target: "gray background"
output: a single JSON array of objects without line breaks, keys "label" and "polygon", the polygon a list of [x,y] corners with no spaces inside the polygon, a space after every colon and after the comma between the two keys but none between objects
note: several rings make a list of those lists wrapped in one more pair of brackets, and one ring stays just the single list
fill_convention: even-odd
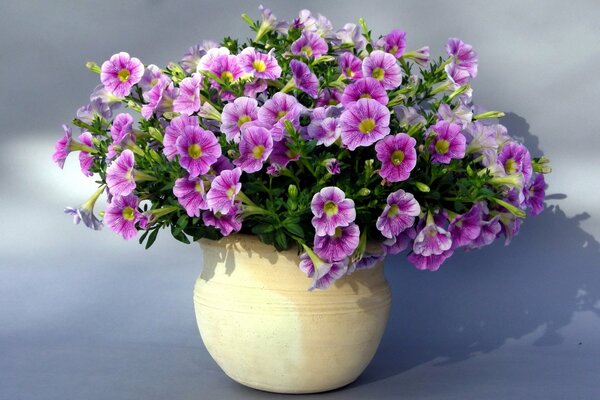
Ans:
[{"label": "gray background", "polygon": [[[554,173],[548,177],[550,199],[543,215],[528,220],[510,248],[500,243],[480,251],[456,254],[438,273],[417,272],[400,257],[387,260],[386,271],[394,295],[391,319],[379,351],[364,375],[350,387],[314,398],[505,399],[596,399],[600,397],[600,265],[598,237],[600,233],[598,96],[600,92],[600,7],[595,1],[496,2],[338,1],[268,2],[278,17],[292,19],[303,6],[330,17],[337,27],[364,16],[379,35],[399,26],[407,31],[410,50],[429,44],[436,55],[441,53],[448,37],[456,35],[474,46],[480,56],[480,75],[474,82],[476,102],[510,113],[504,121],[511,133],[523,137],[534,153],[545,152],[552,160]],[[0,399],[158,399],[267,398],[278,397],[238,386],[223,375],[204,349],[195,326],[191,292],[201,266],[197,245],[185,246],[164,234],[149,252],[106,231],[93,232],[74,225],[62,212],[63,206],[81,204],[95,187],[78,172],[76,156],[69,159],[63,172],[50,163],[53,143],[61,134],[61,124],[69,121],[99,80],[82,66],[87,59],[101,62],[122,49],[148,63],[164,64],[178,60],[188,47],[201,40],[249,35],[238,15],[245,11],[257,17],[256,3],[215,1],[5,1],[0,2],[0,183]]]}]

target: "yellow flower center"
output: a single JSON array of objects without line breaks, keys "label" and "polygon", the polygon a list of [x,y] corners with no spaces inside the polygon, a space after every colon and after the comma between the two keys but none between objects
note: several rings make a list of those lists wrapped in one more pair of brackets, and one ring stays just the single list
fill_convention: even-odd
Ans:
[{"label": "yellow flower center", "polygon": [[397,47],[396,45],[392,47],[389,51],[389,53],[394,54],[392,55],[396,54],[397,50],[398,52],[398,45]]},{"label": "yellow flower center", "polygon": [[135,216],[135,210],[132,208],[128,206],[122,210],[122,214],[123,218],[127,221],[131,221],[134,220]]},{"label": "yellow flower center", "polygon": [[354,75],[354,73],[350,67],[347,67],[345,71],[347,76],[350,78],[352,78]]},{"label": "yellow flower center", "polygon": [[154,87],[158,82],[158,79],[154,79],[150,82],[150,86]]},{"label": "yellow flower center", "polygon": [[389,210],[388,211],[387,216],[390,218],[392,218],[398,215],[400,212],[399,208],[397,204],[392,204],[394,205],[391,205]]},{"label": "yellow flower center", "polygon": [[130,76],[130,72],[128,69],[122,68],[118,73],[118,79],[122,82],[127,82]]},{"label": "yellow flower center", "polygon": [[332,235],[336,238],[338,238],[342,236],[342,229],[339,227],[338,226],[335,230],[334,235]]},{"label": "yellow flower center", "polygon": [[328,201],[326,201],[323,207],[324,210],[326,215],[329,216],[333,216],[337,214],[338,212],[338,205],[334,202],[330,200]]},{"label": "yellow flower center", "polygon": [[517,164],[514,159],[510,158],[508,159],[507,159],[504,165],[505,171],[508,174],[513,174],[517,172]]},{"label": "yellow flower center", "polygon": [[195,144],[191,144],[188,148],[188,154],[192,159],[196,159],[200,157],[202,154],[202,150],[199,144],[193,143]]},{"label": "yellow flower center", "polygon": [[237,126],[240,127],[247,122],[249,122],[251,121],[251,117],[247,115],[243,115],[239,117],[238,121]]},{"label": "yellow flower center", "polygon": [[372,77],[376,79],[377,80],[382,80],[385,76],[385,71],[381,68],[375,68],[372,72]]},{"label": "yellow flower center", "polygon": [[312,56],[313,52],[311,47],[309,46],[305,46],[300,50],[303,52],[308,56]]},{"label": "yellow flower center", "polygon": [[226,82],[232,82],[234,79],[233,74],[229,71],[223,71],[221,75],[221,79]]},{"label": "yellow flower center", "polygon": [[396,150],[392,153],[391,158],[391,160],[392,164],[397,166],[401,164],[404,159],[405,156],[403,151],[401,150]]},{"label": "yellow flower center", "polygon": [[231,186],[227,192],[227,196],[231,201],[234,198],[235,194],[235,186]]},{"label": "yellow flower center", "polygon": [[266,65],[264,61],[259,59],[253,61],[252,65],[254,69],[258,72],[264,72],[266,69]]},{"label": "yellow flower center", "polygon": [[255,146],[252,151],[252,154],[255,159],[260,160],[262,157],[265,151],[265,147],[262,145],[257,145],[259,146]]},{"label": "yellow flower center", "polygon": [[445,154],[448,152],[449,148],[449,143],[447,140],[441,139],[437,141],[435,145],[435,149],[438,154]]},{"label": "yellow flower center", "polygon": [[359,96],[360,99],[366,98],[367,99],[372,99],[372,96],[368,93],[364,93]]},{"label": "yellow flower center", "polygon": [[277,115],[277,120],[279,120],[287,115],[287,111],[283,110],[281,111],[279,111]]},{"label": "yellow flower center", "polygon": [[197,182],[195,185],[195,191],[198,193],[204,193],[204,189],[200,182]]},{"label": "yellow flower center", "polygon": [[360,132],[364,134],[368,134],[374,129],[376,125],[374,119],[370,118],[366,118],[359,123],[358,128]]}]

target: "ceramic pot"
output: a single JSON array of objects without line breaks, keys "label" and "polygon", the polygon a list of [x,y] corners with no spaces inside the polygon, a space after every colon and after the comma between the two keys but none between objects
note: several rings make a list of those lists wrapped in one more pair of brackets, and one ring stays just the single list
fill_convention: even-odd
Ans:
[{"label": "ceramic pot", "polygon": [[327,290],[307,291],[312,281],[298,268],[299,258],[295,249],[277,253],[273,247],[262,243],[254,236],[236,234],[217,241],[199,240],[203,255],[203,270],[196,283],[194,291],[194,303],[200,334],[209,353],[226,374],[239,383],[260,390],[283,393],[313,393],[331,390],[351,383],[362,373],[373,357],[381,340],[388,318],[391,299],[390,290],[383,273],[383,262],[372,269],[357,271],[338,280]]}]

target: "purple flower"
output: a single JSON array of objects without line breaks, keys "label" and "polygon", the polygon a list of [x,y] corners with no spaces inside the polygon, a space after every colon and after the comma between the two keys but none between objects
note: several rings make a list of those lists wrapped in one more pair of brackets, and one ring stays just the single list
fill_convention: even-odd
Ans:
[{"label": "purple flower", "polygon": [[239,143],[241,135],[241,128],[245,123],[257,120],[258,116],[258,104],[256,100],[248,97],[241,97],[236,99],[232,102],[225,105],[221,117],[221,130],[225,135],[228,141],[234,141],[235,143]]},{"label": "purple flower", "polygon": [[398,29],[394,29],[388,34],[384,38],[384,48],[385,52],[389,53],[396,58],[398,58],[402,56],[406,47],[406,33]]},{"label": "purple flower", "polygon": [[207,50],[205,54],[202,56],[198,62],[197,69],[198,72],[205,71],[210,71],[213,64],[218,57],[225,55],[230,55],[230,50],[225,47],[215,47]]},{"label": "purple flower", "polygon": [[316,76],[310,69],[306,64],[300,61],[293,59],[290,63],[290,69],[291,69],[295,85],[299,89],[303,91],[313,98],[317,98],[317,95],[319,84],[318,78]]},{"label": "purple flower", "polygon": [[446,251],[451,249],[452,245],[452,241],[450,233],[440,226],[437,225],[433,218],[432,219],[429,214],[426,225],[418,233],[414,240],[413,247],[413,253],[424,256],[437,255],[441,255]]},{"label": "purple flower", "polygon": [[360,52],[366,47],[366,40],[362,34],[361,28],[356,25],[357,24],[347,23],[344,27],[336,32],[335,36],[334,43],[340,46],[347,47],[353,47]]},{"label": "purple flower", "polygon": [[422,67],[426,67],[429,62],[430,58],[430,50],[428,46],[425,46],[415,51],[408,52],[404,54],[404,58],[411,59]]},{"label": "purple flower", "polygon": [[275,94],[272,98],[266,101],[263,106],[258,109],[258,121],[269,126],[273,127],[271,131],[274,141],[279,141],[285,136],[285,130],[284,121],[289,120],[297,129],[299,126],[299,117],[304,107],[292,96],[280,92]]},{"label": "purple flower", "polygon": [[338,61],[341,72],[346,78],[351,79],[358,79],[362,78],[362,63],[361,59],[357,57],[350,52],[343,52],[339,57]]},{"label": "purple flower", "polygon": [[395,89],[402,83],[402,73],[395,57],[388,53],[379,50],[375,50],[367,57],[363,61],[362,67],[363,77],[371,77],[380,82],[384,89]]},{"label": "purple flower", "polygon": [[410,126],[419,124],[419,123],[423,124],[427,123],[425,119],[419,112],[416,108],[412,107],[400,106],[396,106],[398,107],[394,107],[394,111],[401,125],[406,125]]},{"label": "purple flower", "polygon": [[230,170],[234,168],[234,166],[231,162],[226,156],[222,155],[217,159],[217,160],[211,167],[211,171],[210,169],[209,173],[217,175],[221,173],[222,171],[226,170]]},{"label": "purple flower", "polygon": [[108,188],[113,196],[126,196],[130,194],[136,186],[134,166],[135,162],[133,152],[128,149],[122,152],[117,159],[112,162],[107,169],[106,177],[106,181]]},{"label": "purple flower", "polygon": [[311,123],[308,127],[308,131],[309,137],[316,139],[318,145],[323,145],[327,147],[332,145],[339,138],[341,134],[341,130],[338,118],[328,117],[322,120],[311,121]]},{"label": "purple flower", "polygon": [[400,189],[388,195],[387,200],[387,204],[379,218],[377,219],[376,226],[383,236],[392,239],[407,229],[413,226],[416,217],[420,214],[421,210],[420,206],[412,194]]},{"label": "purple flower", "polygon": [[165,112],[173,110],[173,102],[177,95],[177,91],[169,77],[163,76],[155,86],[147,92],[143,94],[144,99],[149,103],[142,105],[141,115],[146,119],[150,119],[155,112],[159,116]]},{"label": "purple flower", "polygon": [[103,85],[113,94],[118,97],[122,98],[126,96],[130,93],[132,86],[140,81],[144,73],[144,67],[138,58],[131,58],[129,54],[124,51],[114,55],[102,64],[100,78]]},{"label": "purple flower", "polygon": [[141,81],[140,79],[139,86],[141,87],[143,92],[147,92],[159,82],[163,75],[159,67],[155,65],[151,64],[146,67],[143,75]]},{"label": "purple flower", "polygon": [[300,154],[292,150],[287,146],[288,140],[285,139],[280,141],[273,143],[273,149],[270,155],[270,162],[277,167],[281,168],[285,168],[288,164],[290,162],[299,160]]},{"label": "purple flower", "polygon": [[179,162],[182,167],[188,171],[191,177],[195,177],[201,174],[206,174],[209,170],[211,165],[216,162],[221,155],[221,148],[214,134],[198,126],[186,126],[183,130],[183,134],[177,138],[176,145],[180,158]]},{"label": "purple flower", "polygon": [[468,82],[477,76],[477,66],[478,60],[476,52],[473,50],[472,46],[456,38],[450,38],[447,43],[446,50],[449,55],[453,57],[452,62],[445,67],[448,74],[454,82],[460,85]]},{"label": "purple flower", "polygon": [[197,44],[189,48],[185,54],[180,62],[181,67],[183,68],[186,73],[190,74],[197,71],[198,66],[201,58],[207,53],[207,50],[218,47],[217,43],[210,41],[203,41],[203,44]]},{"label": "purple flower", "polygon": [[135,225],[140,219],[141,215],[138,210],[139,200],[137,196],[131,194],[126,196],[121,196],[115,195],[112,200],[107,206],[105,212],[104,221],[112,231],[123,236],[126,241],[136,236],[137,232]]},{"label": "purple flower", "polygon": [[412,247],[411,243],[416,236],[416,230],[412,227],[402,232],[402,233],[395,237],[387,239],[382,242],[382,247],[386,254],[394,255],[399,253],[410,247]]},{"label": "purple flower", "polygon": [[77,118],[86,123],[92,124],[95,118],[98,117],[107,120],[112,116],[112,111],[111,106],[107,103],[103,102],[101,98],[94,98],[90,103],[86,105],[79,108],[76,113]]},{"label": "purple flower", "polygon": [[339,104],[341,100],[341,93],[338,89],[332,88],[324,88],[320,93],[317,99],[316,104],[317,107],[329,106],[333,106]]},{"label": "purple flower", "polygon": [[305,252],[300,255],[300,259],[299,266],[300,270],[306,274],[309,278],[314,276],[315,268],[314,269],[314,264],[311,259],[307,252]]},{"label": "purple flower", "polygon": [[524,145],[513,142],[509,142],[504,145],[499,152],[497,160],[498,164],[503,167],[505,174],[510,175],[519,173],[523,173],[523,178],[524,184],[528,184],[532,176],[532,166],[530,153]]},{"label": "purple flower", "polygon": [[312,223],[315,228],[316,234],[320,236],[326,235],[330,236],[334,235],[337,227],[346,227],[352,223],[356,217],[356,212],[353,199],[345,198],[345,193],[340,189],[334,186],[330,186],[322,189],[313,196],[311,203],[311,209],[314,215],[312,219]]},{"label": "purple flower", "polygon": [[314,240],[315,252],[322,259],[329,263],[343,260],[354,252],[358,246],[359,242],[360,232],[358,225],[353,223],[345,227],[336,227],[333,235],[326,235],[322,236],[316,235]]},{"label": "purple flower", "polygon": [[273,54],[273,50],[268,53],[263,53],[258,51],[252,47],[246,47],[238,56],[238,58],[240,65],[244,72],[253,74],[256,78],[263,79],[277,79],[281,76],[282,70]]},{"label": "purple flower", "polygon": [[325,166],[327,171],[332,175],[336,175],[340,173],[341,171],[340,164],[338,160],[333,158],[331,159],[326,160]]},{"label": "purple flower", "polygon": [[200,91],[202,84],[202,75],[195,73],[190,77],[186,78],[181,81],[179,85],[179,93],[177,97],[173,102],[173,110],[183,114],[190,115],[199,110],[200,106]]},{"label": "purple flower", "polygon": [[378,142],[375,146],[377,157],[381,162],[382,166],[379,172],[380,176],[391,182],[398,182],[403,181],[409,178],[411,172],[416,165],[416,161],[417,157],[415,148],[416,140],[403,132],[393,136],[388,136]]},{"label": "purple flower", "polygon": [[291,52],[296,55],[304,55],[307,57],[312,57],[317,58],[324,54],[328,53],[328,46],[325,40],[319,36],[319,35],[309,31],[303,31],[301,35],[297,40],[292,43],[291,48]]},{"label": "purple flower", "polygon": [[125,113],[119,113],[115,118],[111,127],[110,131],[113,144],[117,145],[125,141],[127,142],[134,141],[133,136],[133,125],[134,121],[133,117],[129,114]]},{"label": "purple flower", "polygon": [[437,271],[442,264],[446,260],[453,255],[453,250],[448,250],[441,253],[442,254],[425,256],[421,254],[413,253],[409,254],[407,258],[416,268],[420,270],[424,270]]},{"label": "purple flower", "polygon": [[270,131],[263,126],[254,124],[248,124],[243,126],[241,140],[239,147],[240,155],[238,159],[234,160],[234,164],[239,167],[245,172],[250,173],[256,172],[262,169],[263,163],[269,156],[273,149],[273,140]]},{"label": "purple flower", "polygon": [[[79,155],[80,165],[81,170],[84,175],[88,177],[94,175],[90,170],[93,163],[94,159],[89,153],[85,151],[81,151]],[[83,144],[90,147],[90,148],[94,148],[92,137],[92,133],[85,131],[78,137],[79,141]]]},{"label": "purple flower", "polygon": [[350,274],[356,271],[367,269],[370,269],[374,267],[385,259],[385,253],[373,254],[368,253],[364,253],[360,259],[349,266],[347,274]]},{"label": "purple flower", "polygon": [[364,98],[375,100],[383,105],[387,105],[389,100],[386,91],[382,86],[379,81],[370,77],[357,80],[356,82],[349,85],[345,88],[341,98],[341,103],[346,107],[350,104]]},{"label": "purple flower", "polygon": [[465,136],[461,134],[461,127],[456,124],[449,123],[445,121],[439,121],[431,128],[430,135],[435,135],[433,141],[430,145],[429,149],[432,155],[432,162],[437,163],[449,164],[452,159],[460,159],[465,156],[466,144],[466,140]]},{"label": "purple flower", "polygon": [[490,244],[496,239],[502,228],[500,223],[498,214],[496,216],[488,220],[482,220],[480,228],[480,235],[470,243],[469,248],[479,248]]},{"label": "purple flower", "polygon": [[385,106],[373,99],[361,99],[356,102],[349,105],[347,109],[343,112],[340,118],[341,126],[341,135],[342,143],[352,151],[361,146],[369,146],[389,134],[390,130],[389,128],[390,114],[389,110]]},{"label": "purple flower", "polygon": [[200,210],[208,210],[208,205],[205,199],[205,183],[203,179],[199,177],[192,177],[188,176],[186,177],[177,179],[173,188],[173,192],[179,202],[185,209],[189,217],[200,217]]},{"label": "purple flower", "polygon": [[165,134],[163,140],[163,152],[169,161],[172,161],[178,153],[177,145],[176,144],[177,140],[183,133],[184,129],[188,126],[198,127],[198,119],[195,117],[182,115],[173,119],[165,129]]},{"label": "purple flower", "polygon": [[206,197],[207,202],[210,209],[214,213],[228,214],[233,210],[235,210],[234,201],[235,203],[235,197],[240,191],[242,186],[239,181],[241,176],[242,171],[239,167],[232,170],[223,170],[212,182]]},{"label": "purple flower", "polygon": [[212,226],[217,228],[223,236],[227,236],[234,232],[238,232],[242,226],[242,222],[241,213],[239,208],[236,204],[232,209],[232,212],[228,214],[222,214],[219,212],[213,212],[209,210],[203,212],[202,217],[203,221],[206,226]]},{"label": "purple flower", "polygon": [[471,124],[473,113],[470,107],[468,107],[462,104],[458,105],[454,110],[447,104],[444,103],[439,106],[437,115],[439,120],[444,120],[450,123],[454,123],[459,125],[464,128]]},{"label": "purple flower", "polygon": [[210,65],[209,70],[213,73],[219,78],[226,83],[231,83],[237,80],[243,75],[243,71],[236,56],[223,54],[215,57]]},{"label": "purple flower", "polygon": [[525,191],[525,201],[527,206],[531,208],[531,215],[535,216],[541,213],[544,209],[545,187],[545,180],[543,174],[539,173],[534,176],[531,184]]},{"label": "purple flower", "polygon": [[254,97],[258,94],[264,92],[268,87],[267,82],[263,79],[258,79],[254,81],[251,81],[245,84],[243,94],[248,97]]},{"label": "purple flower", "polygon": [[63,125],[64,135],[56,142],[55,146],[55,150],[52,156],[52,160],[62,169],[64,166],[65,161],[68,155],[72,150],[71,146],[72,142],[72,134],[70,129],[67,125]]},{"label": "purple flower", "polygon": [[458,216],[451,221],[448,230],[452,236],[453,248],[464,246],[468,246],[481,235],[482,215],[482,209],[480,205],[475,203],[467,213]]},{"label": "purple flower", "polygon": [[348,269],[348,261],[349,260],[345,259],[340,261],[330,263],[326,263],[322,264],[317,268],[316,273],[313,277],[313,282],[309,288],[309,291],[316,289],[324,290],[328,288],[336,281],[347,273]]}]

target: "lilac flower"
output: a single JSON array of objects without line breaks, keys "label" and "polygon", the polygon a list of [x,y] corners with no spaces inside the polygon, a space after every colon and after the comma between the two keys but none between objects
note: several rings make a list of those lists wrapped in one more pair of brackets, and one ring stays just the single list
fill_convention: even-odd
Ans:
[{"label": "lilac flower", "polygon": [[202,75],[195,73],[190,77],[188,77],[182,80],[179,85],[179,93],[177,97],[173,102],[173,110],[183,114],[190,115],[199,110],[200,106],[200,91],[202,84]]},{"label": "lilac flower", "polygon": [[416,217],[420,214],[421,210],[420,206],[412,194],[400,189],[388,195],[387,200],[387,204],[379,218],[377,219],[376,226],[383,236],[392,239],[413,225]]},{"label": "lilac flower", "polygon": [[352,103],[364,98],[375,100],[383,105],[387,105],[389,100],[386,91],[380,83],[380,82],[373,78],[369,77],[357,80],[356,82],[346,86],[342,95],[341,102],[345,107]]},{"label": "lilac flower", "polygon": [[458,216],[451,221],[448,230],[452,236],[453,248],[464,246],[468,246],[481,235],[482,215],[482,207],[477,203],[472,206],[470,210],[464,214]]},{"label": "lilac flower", "polygon": [[177,179],[173,188],[173,194],[177,197],[178,201],[184,208],[190,217],[200,217],[200,210],[208,210],[208,205],[205,198],[206,193],[205,188],[205,183],[203,179],[199,177],[195,177],[185,176],[187,177]]},{"label": "lilac flower", "polygon": [[311,259],[307,252],[305,252],[300,255],[299,269],[306,274],[309,278],[314,276],[315,269],[314,264]]},{"label": "lilac flower", "polygon": [[425,46],[417,50],[405,53],[404,54],[404,58],[411,59],[422,67],[426,67],[429,62],[430,58],[430,50],[428,46]]},{"label": "lilac flower", "polygon": [[177,138],[176,145],[180,157],[179,162],[182,167],[188,171],[191,177],[195,177],[208,172],[212,164],[215,163],[220,156],[222,151],[217,139],[213,133],[198,126],[186,126],[183,131],[182,135]]},{"label": "lilac flower", "polygon": [[139,85],[142,89],[143,92],[146,92],[153,88],[160,80],[163,76],[162,72],[159,67],[153,64],[149,64],[146,68],[142,77],[139,83]]},{"label": "lilac flower", "polygon": [[271,131],[274,141],[278,141],[282,139],[285,133],[284,121],[289,120],[297,129],[299,126],[299,117],[303,107],[294,97],[283,93],[276,93],[273,97],[265,102],[263,106],[258,109],[258,121],[269,126],[273,126]]},{"label": "lilac flower", "polygon": [[484,124],[480,121],[476,121],[468,125],[464,131],[466,138],[467,136],[468,145],[466,150],[467,154],[482,152],[486,150],[491,150],[497,154],[498,143],[495,129],[489,126]]},{"label": "lilac flower", "polygon": [[226,170],[221,172],[212,182],[206,197],[207,202],[210,209],[213,213],[219,212],[223,214],[228,214],[235,209],[234,203],[236,195],[240,192],[242,184],[239,182],[242,171],[239,167],[232,170]]},{"label": "lilac flower", "polygon": [[302,30],[307,31],[313,32],[322,37],[326,37],[332,34],[333,28],[332,23],[327,18],[320,14],[318,14],[315,18],[309,10],[304,9],[299,12],[299,18],[295,19],[290,27]]},{"label": "lilac flower", "polygon": [[362,67],[363,77],[371,77],[380,82],[384,89],[388,90],[397,88],[402,83],[402,72],[395,57],[388,53],[379,50],[375,50],[367,57],[363,61]]},{"label": "lilac flower", "polygon": [[126,196],[130,194],[136,186],[134,166],[135,162],[133,152],[128,149],[122,152],[119,157],[108,166],[106,176],[106,181],[108,188],[113,196]]},{"label": "lilac flower", "polygon": [[452,245],[452,241],[450,233],[440,226],[437,225],[433,217],[429,214],[425,225],[418,233],[414,240],[413,247],[413,252],[418,255],[426,256],[435,255],[441,255],[446,251],[451,249]]},{"label": "lilac flower", "polygon": [[272,165],[281,168],[285,168],[289,162],[296,161],[300,159],[300,154],[292,150],[287,146],[288,140],[285,139],[280,141],[273,143],[273,149],[270,155],[270,161]]},{"label": "lilac flower", "polygon": [[118,97],[122,98],[126,96],[130,93],[132,86],[140,81],[144,73],[144,67],[139,59],[130,57],[129,53],[123,52],[114,55],[102,64],[100,78],[103,85],[113,94]]},{"label": "lilac flower", "polygon": [[439,120],[444,120],[450,123],[454,123],[459,125],[464,128],[471,124],[473,113],[470,107],[468,107],[462,104],[458,105],[454,110],[447,104],[444,103],[439,106],[437,115]]},{"label": "lilac flower", "polygon": [[90,95],[90,101],[93,102],[99,100],[104,104],[108,105],[108,107],[112,110],[119,107],[121,104],[122,98],[116,96],[110,92],[103,84],[98,84]]},{"label": "lilac flower", "polygon": [[217,43],[210,41],[203,41],[203,44],[197,44],[189,48],[185,54],[180,62],[180,66],[183,68],[186,73],[190,74],[197,71],[200,60],[207,52],[210,49],[218,47]]},{"label": "lilac flower", "polygon": [[101,230],[103,225],[101,221],[94,215],[93,209],[98,198],[104,191],[106,185],[102,185],[87,201],[78,208],[68,207],[64,208],[64,213],[68,215],[73,215],[73,220],[76,225],[83,221],[84,225],[89,228],[95,230]]},{"label": "lilac flower", "polygon": [[325,164],[326,169],[330,175],[336,175],[340,173],[341,171],[339,160],[331,158],[333,159],[328,159]]},{"label": "lilac flower", "polygon": [[380,176],[391,182],[398,182],[406,180],[416,165],[417,156],[415,148],[416,140],[404,133],[400,133],[394,136],[388,136],[378,142],[375,146],[377,157],[381,162],[382,166],[379,172]]},{"label": "lilac flower", "polygon": [[358,246],[359,242],[360,230],[356,224],[353,223],[345,227],[336,227],[333,235],[326,235],[322,236],[316,235],[314,240],[315,252],[322,259],[329,263],[343,260],[354,252]]},{"label": "lilac flower", "polygon": [[71,147],[72,141],[72,134],[70,129],[67,125],[63,125],[64,135],[56,142],[55,146],[55,150],[52,156],[52,160],[62,169],[64,166],[65,161],[68,155],[72,151]]},{"label": "lilac flower", "polygon": [[142,105],[141,115],[146,119],[150,119],[155,112],[159,116],[165,112],[173,110],[173,102],[177,95],[177,91],[169,77],[163,76],[155,86],[147,92],[143,94],[144,99],[149,103]]},{"label": "lilac flower", "polygon": [[88,124],[92,124],[95,118],[99,117],[107,121],[112,115],[112,110],[110,105],[104,102],[99,98],[95,98],[88,104],[79,108],[76,113],[77,118],[84,122]]},{"label": "lilac flower", "polygon": [[213,47],[215,48],[208,49],[204,55],[200,59],[197,66],[197,72],[206,71],[210,71],[213,64],[218,57],[225,55],[230,55],[230,50],[225,47]]},{"label": "lilac flower", "polygon": [[361,29],[356,24],[348,23],[343,26],[344,27],[336,32],[334,42],[336,44],[343,47],[352,47],[359,51],[359,52],[365,49],[366,45],[366,40],[362,34]]},{"label": "lilac flower", "polygon": [[292,72],[294,82],[296,87],[301,90],[308,94],[311,98],[317,98],[317,95],[319,83],[318,79],[314,73],[310,69],[306,64],[300,61],[293,59],[290,63],[290,68]]},{"label": "lilac flower", "polygon": [[333,186],[329,186],[322,189],[313,196],[311,203],[311,209],[314,215],[312,219],[312,224],[315,228],[316,234],[320,236],[326,235],[331,236],[335,234],[336,228],[349,226],[356,219],[356,212],[353,199],[345,198],[345,193],[337,187]]},{"label": "lilac flower", "polygon": [[234,166],[231,162],[226,156],[222,155],[221,155],[217,160],[211,167],[210,171],[208,172],[211,174],[217,175],[221,173],[222,171],[226,170],[230,170],[234,168]]},{"label": "lilac flower", "polygon": [[430,255],[426,256],[421,254],[413,253],[409,254],[407,258],[416,268],[420,270],[424,270],[437,271],[444,261],[445,261],[453,255],[453,250],[446,250],[440,254],[434,255]]},{"label": "lilac flower", "polygon": [[123,236],[126,241],[136,236],[137,232],[135,225],[141,218],[141,214],[138,210],[139,200],[137,196],[131,194],[126,196],[121,196],[115,195],[112,200],[107,206],[105,212],[104,221],[112,231]]},{"label": "lilac flower", "polygon": [[362,63],[361,59],[357,57],[350,52],[344,52],[338,57],[338,62],[341,72],[343,76],[349,79],[358,79],[362,78]]},{"label": "lilac flower", "polygon": [[329,106],[333,106],[339,104],[341,100],[341,93],[338,89],[332,88],[324,88],[320,93],[315,105],[318,107]]},{"label": "lilac flower", "polygon": [[243,94],[248,97],[255,97],[257,94],[262,93],[267,90],[268,86],[266,81],[263,79],[256,79],[256,80],[248,82],[245,84]]},{"label": "lilac flower", "polygon": [[134,121],[133,117],[129,114],[125,113],[119,113],[115,118],[111,127],[110,131],[113,144],[118,145],[124,141],[129,142],[134,141],[133,125]]},{"label": "lilac flower", "polygon": [[324,54],[328,53],[328,47],[326,41],[318,35],[310,31],[303,31],[301,35],[297,40],[292,43],[291,48],[291,52],[296,55],[304,55],[307,57],[312,57],[317,58]]},{"label": "lilac flower", "polygon": [[240,78],[243,74],[243,70],[240,66],[237,56],[223,54],[216,57],[210,65],[209,70],[226,83],[231,83],[235,81]]},{"label": "lilac flower", "polygon": [[399,253],[412,246],[411,245],[411,241],[416,237],[416,233],[415,228],[411,227],[394,237],[385,239],[382,243],[382,247],[386,254],[394,255]]},{"label": "lilac flower", "polygon": [[452,62],[446,66],[446,71],[453,80],[456,83],[460,85],[466,83],[477,76],[477,65],[478,61],[477,54],[473,49],[471,45],[467,44],[456,38],[450,38],[447,43],[446,50],[449,55],[453,57]]},{"label": "lilac flower", "polygon": [[522,222],[522,219],[517,217],[510,213],[501,213],[499,217],[501,227],[501,231],[505,237],[505,245],[509,245],[513,238],[519,233]]},{"label": "lilac flower", "polygon": [[[81,151],[79,155],[80,165],[81,170],[84,175],[89,177],[93,175],[93,174],[90,170],[93,163],[94,159],[89,153],[85,151]],[[93,139],[91,132],[85,131],[77,137],[81,143],[94,149]]]},{"label": "lilac flower", "polygon": [[272,31],[276,31],[284,33],[287,33],[288,24],[284,21],[277,21],[277,19],[270,9],[266,8],[259,4],[259,10],[261,14],[261,23],[255,39],[256,43],[266,33]]},{"label": "lilac flower", "polygon": [[282,70],[273,54],[273,50],[268,53],[263,53],[258,51],[252,47],[246,47],[238,56],[238,58],[240,65],[244,72],[253,74],[256,78],[263,79],[277,79],[281,76]]},{"label": "lilac flower", "polygon": [[416,108],[403,106],[397,106],[393,109],[401,125],[406,125],[410,126],[420,124],[418,123],[425,124],[426,120]]},{"label": "lilac flower", "polygon": [[234,164],[239,167],[245,172],[250,173],[256,172],[260,170],[273,149],[273,140],[270,131],[263,126],[252,124],[243,125],[241,140],[239,147],[240,155],[238,159],[234,160]]},{"label": "lilac flower", "polygon": [[327,147],[332,145],[340,137],[341,131],[339,119],[329,117],[322,120],[312,121],[308,128],[308,133],[310,138],[316,139],[318,145],[323,145]]},{"label": "lilac flower", "polygon": [[221,130],[225,135],[228,141],[239,143],[241,135],[241,127],[245,124],[257,120],[258,116],[258,104],[256,100],[248,97],[239,97],[232,102],[225,105],[221,117]]},{"label": "lilac flower", "polygon": [[213,212],[209,210],[203,212],[202,217],[203,221],[206,226],[212,226],[217,228],[223,236],[228,236],[233,232],[237,232],[241,229],[242,225],[242,221],[241,214],[238,207],[234,206],[235,210],[229,214],[223,214],[219,212]]},{"label": "lilac flower", "polygon": [[511,142],[504,145],[499,152],[497,160],[498,164],[502,166],[507,175],[522,173],[524,184],[526,184],[530,181],[533,172],[532,169],[531,157],[529,152],[526,147],[521,144],[513,142]]},{"label": "lilac flower", "polygon": [[435,135],[433,142],[430,145],[429,149],[432,155],[432,162],[437,163],[449,164],[452,159],[460,159],[465,156],[466,144],[466,137],[460,133],[461,129],[459,125],[446,122],[447,121],[438,121],[431,129],[429,134]]},{"label": "lilac flower", "polygon": [[361,146],[369,146],[375,142],[389,134],[389,130],[390,113],[387,107],[372,99],[361,99],[356,102],[349,105],[347,109],[343,112],[340,118],[342,143],[352,151]]},{"label": "lilac flower", "polygon": [[191,126],[198,127],[198,119],[195,117],[183,115],[173,119],[165,129],[165,134],[163,140],[163,152],[169,161],[172,161],[177,156],[178,152],[176,143],[178,138],[183,134],[184,130],[187,126]]},{"label": "lilac flower", "polygon": [[406,33],[398,29],[394,29],[388,34],[384,38],[384,48],[385,52],[389,53],[396,58],[398,58],[402,56],[406,47]]},{"label": "lilac flower", "polygon": [[385,253],[374,254],[368,253],[364,253],[360,259],[352,263],[349,267],[347,273],[348,275],[357,271],[368,269],[370,269],[374,267],[385,259]]},{"label": "lilac flower", "polygon": [[531,208],[531,215],[535,216],[541,213],[544,209],[545,187],[545,182],[543,174],[539,173],[534,176],[529,187],[525,191],[525,201],[527,206]]},{"label": "lilac flower", "polygon": [[336,281],[345,275],[346,275],[348,268],[348,261],[349,260],[345,259],[340,261],[330,263],[326,263],[322,264],[318,267],[314,276],[313,282],[309,288],[309,291],[316,289],[324,290],[328,288]]},{"label": "lilac flower", "polygon": [[499,216],[498,215],[488,220],[481,220],[480,232],[479,236],[470,243],[468,247],[471,248],[477,248],[485,246],[491,244],[496,239],[502,228],[499,220]]}]

